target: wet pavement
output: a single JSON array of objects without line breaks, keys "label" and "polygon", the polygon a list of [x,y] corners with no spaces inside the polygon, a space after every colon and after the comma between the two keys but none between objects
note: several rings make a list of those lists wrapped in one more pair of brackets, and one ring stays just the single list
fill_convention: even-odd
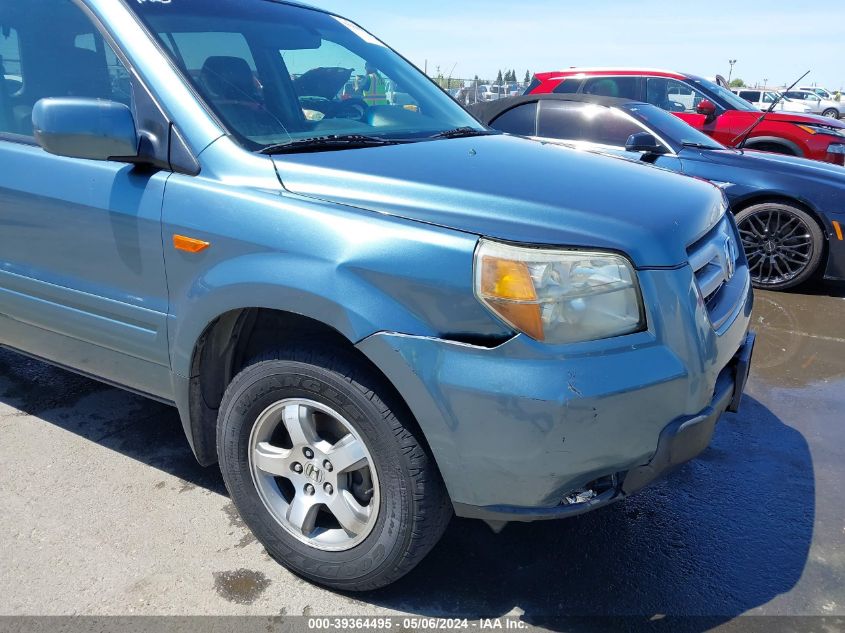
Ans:
[{"label": "wet pavement", "polygon": [[225,614],[300,615],[400,613],[486,617],[517,613],[527,622],[556,628],[557,616],[608,614],[649,618],[678,615],[709,616],[696,625],[703,630],[743,615],[845,615],[845,286],[824,285],[793,293],[758,293],[754,319],[759,335],[751,379],[740,415],[724,415],[712,444],[701,457],[631,500],[564,522],[509,526],[498,536],[476,521],[454,520],[440,545],[412,574],[386,590],[351,597],[319,589],[296,578],[272,562],[235,513],[216,470],[199,468],[192,458],[175,412],[166,407],[0,350],[0,518],[0,614]]}]

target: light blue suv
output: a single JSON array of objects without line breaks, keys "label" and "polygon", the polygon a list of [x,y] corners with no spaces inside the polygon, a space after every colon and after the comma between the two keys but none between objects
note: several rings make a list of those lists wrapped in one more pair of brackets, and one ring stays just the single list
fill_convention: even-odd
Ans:
[{"label": "light blue suv", "polygon": [[0,344],[177,406],[188,440],[202,465],[220,464],[230,495],[247,523],[274,558],[304,577],[336,588],[364,590],[386,585],[409,571],[436,543],[453,513],[485,520],[498,530],[507,522],[570,516],[620,500],[706,448],[721,412],[739,407],[753,347],[749,274],[723,194],[712,185],[622,161],[491,133],[412,66],[362,28],[338,16],[290,3],[265,0],[30,0],[0,5]]}]

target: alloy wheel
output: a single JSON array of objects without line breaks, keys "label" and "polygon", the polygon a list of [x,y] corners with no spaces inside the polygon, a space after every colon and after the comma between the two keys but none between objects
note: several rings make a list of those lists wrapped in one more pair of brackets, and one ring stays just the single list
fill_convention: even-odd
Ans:
[{"label": "alloy wheel", "polygon": [[744,249],[748,259],[749,271],[755,282],[762,285],[777,285],[792,280],[801,274],[811,262],[814,248],[813,241],[809,228],[802,219],[787,211],[775,208],[769,209],[764,208],[744,218],[738,226]]},{"label": "alloy wheel", "polygon": [[250,471],[261,500],[280,526],[297,539],[312,547],[326,551],[345,551],[359,544],[370,534],[377,519],[380,504],[378,479],[370,452],[357,432],[340,413],[318,402],[305,399],[288,399],[273,404],[259,415],[250,435],[249,446]]}]

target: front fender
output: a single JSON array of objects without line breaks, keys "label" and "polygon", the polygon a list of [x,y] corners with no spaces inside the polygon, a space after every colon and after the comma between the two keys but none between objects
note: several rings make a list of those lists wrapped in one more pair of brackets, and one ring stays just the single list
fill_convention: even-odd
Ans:
[{"label": "front fender", "polygon": [[202,333],[220,316],[230,311],[247,308],[263,308],[288,312],[307,317],[332,327],[354,343],[382,329],[412,333],[423,336],[435,335],[434,329],[409,307],[401,304],[388,293],[389,287],[376,287],[345,267],[333,267],[289,253],[256,253],[221,262],[197,277],[175,306],[175,313],[170,315],[171,349],[173,371],[183,376],[188,376],[194,348]]},{"label": "front fender", "polygon": [[[194,347],[208,325],[227,312],[247,308],[263,308],[296,313],[330,326],[354,343],[382,330],[421,336],[446,336],[466,333],[483,336],[497,336],[507,331],[476,299],[473,292],[473,258],[478,236],[334,204],[198,178],[191,179],[177,174],[169,179],[164,208],[165,255],[170,298],[169,331],[172,370],[178,375],[188,378]],[[185,253],[173,247],[170,234],[181,234],[208,242],[210,246],[199,253]]]}]

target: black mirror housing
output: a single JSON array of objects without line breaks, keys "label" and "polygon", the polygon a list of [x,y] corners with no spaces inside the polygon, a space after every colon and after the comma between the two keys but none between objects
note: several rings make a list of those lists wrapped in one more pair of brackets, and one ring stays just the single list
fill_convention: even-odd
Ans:
[{"label": "black mirror housing", "polygon": [[657,139],[654,135],[647,132],[641,132],[631,135],[628,139],[625,146],[626,151],[651,154],[663,154],[667,153],[667,149]]}]

